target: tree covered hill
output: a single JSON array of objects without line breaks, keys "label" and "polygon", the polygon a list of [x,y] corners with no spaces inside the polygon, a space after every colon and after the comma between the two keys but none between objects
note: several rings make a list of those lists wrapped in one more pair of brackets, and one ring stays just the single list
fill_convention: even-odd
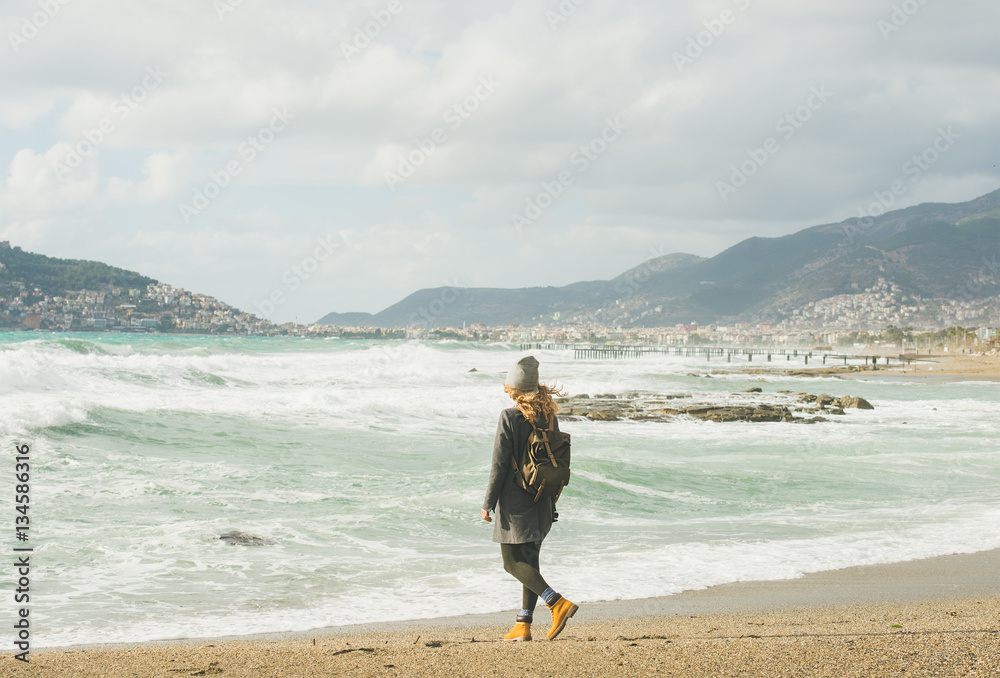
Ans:
[{"label": "tree covered hill", "polygon": [[143,289],[157,281],[141,274],[94,261],[57,258],[28,252],[16,247],[0,247],[0,296],[20,282],[30,291],[37,287],[43,295],[60,296],[66,292],[87,289],[94,290],[109,286],[115,286],[127,289]]}]

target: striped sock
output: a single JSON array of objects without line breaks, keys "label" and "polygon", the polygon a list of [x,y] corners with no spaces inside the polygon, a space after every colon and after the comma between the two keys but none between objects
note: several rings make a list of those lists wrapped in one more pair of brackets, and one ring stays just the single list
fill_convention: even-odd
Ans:
[{"label": "striped sock", "polygon": [[533,617],[533,610],[522,609],[519,614],[519,619],[525,623],[531,624]]},{"label": "striped sock", "polygon": [[541,596],[544,601],[547,605],[551,605],[561,597],[559,594],[550,587],[548,587],[542,592]]}]

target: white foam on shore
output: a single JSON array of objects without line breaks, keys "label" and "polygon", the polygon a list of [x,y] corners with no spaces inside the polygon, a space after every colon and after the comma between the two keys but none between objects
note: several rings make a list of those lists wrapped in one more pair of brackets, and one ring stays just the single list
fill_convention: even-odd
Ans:
[{"label": "white foam on shore", "polygon": [[[765,542],[691,543],[602,554],[582,553],[579,540],[574,545],[554,537],[543,547],[543,570],[549,582],[578,602],[658,597],[738,581],[793,579],[809,573],[861,565],[892,563],[954,553],[970,553],[1000,547],[1000,539],[990,527],[1000,520],[1000,512],[994,511],[932,526],[908,529],[895,534],[863,533],[843,537]],[[373,588],[356,574],[312,573],[312,595],[298,595],[292,605],[253,610],[255,594],[245,592],[228,604],[202,610],[199,596],[189,595],[190,604],[180,599],[143,621],[140,617],[124,624],[92,615],[70,629],[39,631],[40,648],[99,642],[127,642],[307,630],[321,627],[494,612],[511,609],[519,600],[520,586],[501,571],[498,548],[496,552],[469,557],[456,556],[441,570],[412,578],[396,577],[386,586]],[[94,569],[86,571],[87,587],[75,592],[75,596],[102,596],[111,588],[123,599],[149,592],[147,579],[154,567],[140,558],[116,560],[115,573]],[[288,556],[282,549],[256,552],[219,543],[213,546],[222,560],[210,567],[247,572],[248,559],[262,569],[262,577],[309,577],[306,573],[292,574],[282,564]],[[420,571],[420,554],[372,542],[360,544],[376,557],[396,560]],[[225,598],[232,595],[231,586],[199,586],[201,594]],[[343,593],[325,595],[323,589],[332,581],[338,581]],[[52,596],[48,600],[49,607],[71,599]],[[205,572],[204,565],[190,563],[190,570]],[[39,609],[41,628],[50,615]]]}]

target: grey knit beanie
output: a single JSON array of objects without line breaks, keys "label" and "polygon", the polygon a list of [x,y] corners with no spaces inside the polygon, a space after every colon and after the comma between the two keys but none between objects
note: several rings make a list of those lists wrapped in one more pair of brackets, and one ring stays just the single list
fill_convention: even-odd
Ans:
[{"label": "grey knit beanie", "polygon": [[508,372],[503,385],[514,388],[524,393],[533,393],[538,391],[538,370],[539,362],[532,356],[526,356],[518,361]]}]

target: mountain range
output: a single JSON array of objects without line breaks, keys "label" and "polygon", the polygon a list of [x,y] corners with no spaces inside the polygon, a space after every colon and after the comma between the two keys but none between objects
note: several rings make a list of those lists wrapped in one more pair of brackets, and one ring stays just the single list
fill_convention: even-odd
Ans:
[{"label": "mountain range", "polygon": [[[494,327],[512,325],[566,325],[577,322],[602,326],[659,327],[693,323],[777,323],[796,316],[807,317],[815,303],[842,295],[868,296],[867,303],[889,289],[898,308],[903,298],[911,308],[927,306],[931,325],[938,310],[978,304],[981,319],[985,313],[993,326],[1000,307],[1000,190],[959,204],[928,203],[886,213],[874,218],[853,218],[834,224],[819,225],[777,238],[751,237],[710,258],[678,253],[652,258],[610,280],[577,282],[566,286],[510,289],[442,287],[418,290],[379,313],[329,313],[317,323],[345,327],[455,327],[476,323]],[[4,241],[0,243],[0,307],[19,297],[28,304],[38,301],[30,292],[37,288],[39,295],[63,296],[68,292],[112,286],[127,290],[157,283],[152,278],[97,262],[59,259],[26,252]],[[950,322],[964,319],[952,312]]]},{"label": "mountain range", "polygon": [[751,237],[710,258],[678,253],[653,258],[610,280],[579,282],[561,287],[499,288],[425,288],[377,313],[330,313],[317,322],[343,326],[402,327],[410,326],[441,327],[478,323],[493,326],[516,324],[565,324],[576,322],[639,327],[669,326],[681,323],[779,322],[816,302],[840,295],[858,294],[884,280],[912,299],[973,301],[996,296],[1000,290],[1000,194],[1000,189],[974,200],[956,204],[927,203],[882,214],[811,227],[786,236],[770,238]]}]

